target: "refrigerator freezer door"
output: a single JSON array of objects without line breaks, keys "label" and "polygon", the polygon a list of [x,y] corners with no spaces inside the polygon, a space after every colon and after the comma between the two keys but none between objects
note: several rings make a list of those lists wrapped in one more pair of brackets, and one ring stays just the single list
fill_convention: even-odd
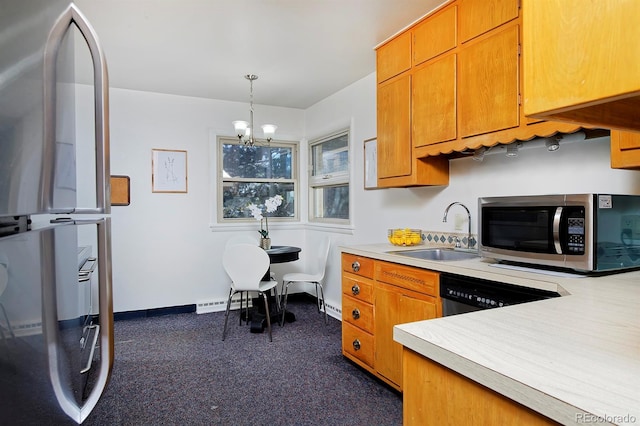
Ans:
[{"label": "refrigerator freezer door", "polygon": [[[43,70],[44,47],[50,30],[60,15],[69,4],[69,0],[52,0],[4,1],[0,1],[0,84],[0,217],[23,215],[46,211],[41,194],[43,151],[43,101],[44,93]],[[65,46],[64,52],[70,52]]]},{"label": "refrigerator freezer door", "polygon": [[[0,2],[0,92],[0,217],[48,213],[109,213],[110,205],[108,110],[108,78],[105,59],[94,30],[74,4],[66,0],[31,0],[26,2],[8,1]],[[86,57],[92,62],[95,96],[95,141],[76,141],[75,126],[75,62]],[[83,163],[94,161],[95,189],[90,203],[82,199],[83,207],[78,207],[77,193],[76,162]],[[81,45],[87,47],[88,54],[82,55]],[[83,184],[90,176],[82,176]],[[89,151],[93,157],[84,156]]]},{"label": "refrigerator freezer door", "polygon": [[[93,28],[73,2],[59,18],[51,29],[44,52],[44,157],[55,161],[43,161],[43,193],[50,213],[110,213],[110,185],[108,99],[108,77],[105,57]],[[60,77],[60,73],[65,73],[68,64],[66,60],[60,61],[60,53],[64,54],[64,43],[72,29],[80,31],[81,37],[76,37],[76,43],[80,43],[84,40],[91,56],[94,82],[95,166],[95,206],[76,206],[76,199],[67,200],[65,189],[72,189],[75,197],[76,187],[75,153],[72,145],[60,140],[60,135],[64,133],[61,124],[65,112],[63,107],[65,103],[60,101],[69,91],[64,89],[68,86]]]},{"label": "refrigerator freezer door", "polygon": [[[81,225],[66,224],[0,238],[0,284],[5,283],[0,299],[0,398],[3,402],[0,415],[7,424],[69,424],[71,420],[80,423],[88,416],[105,388],[113,364],[113,329],[109,258],[103,254],[110,244],[108,234],[109,218],[88,222]],[[99,310],[91,307],[91,282],[78,280],[78,235],[93,235],[98,252],[98,290]],[[98,348],[92,345],[96,339]]]}]

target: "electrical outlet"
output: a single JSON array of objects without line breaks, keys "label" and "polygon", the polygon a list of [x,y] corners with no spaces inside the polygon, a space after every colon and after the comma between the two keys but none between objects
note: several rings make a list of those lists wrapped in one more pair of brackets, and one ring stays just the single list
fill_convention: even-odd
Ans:
[{"label": "electrical outlet", "polygon": [[640,215],[623,215],[621,218],[621,232],[625,237],[633,239],[640,239]]},{"label": "electrical outlet", "polygon": [[454,216],[455,230],[458,231],[462,231],[466,216],[460,213],[458,213]]}]

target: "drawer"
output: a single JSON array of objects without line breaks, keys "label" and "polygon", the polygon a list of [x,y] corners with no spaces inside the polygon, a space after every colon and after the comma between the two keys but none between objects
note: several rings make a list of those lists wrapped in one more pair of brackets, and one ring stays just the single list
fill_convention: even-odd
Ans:
[{"label": "drawer", "polygon": [[377,261],[375,268],[375,274],[376,280],[394,285],[411,290],[437,297],[439,293],[439,273],[432,271],[391,263]]},{"label": "drawer", "polygon": [[374,327],[374,322],[373,305],[369,304],[346,295],[343,295],[342,308],[343,320],[350,323],[371,333],[373,333]]},{"label": "drawer", "polygon": [[355,255],[351,254],[343,253],[342,256],[342,270],[351,273],[369,278],[373,278],[374,263],[373,259],[368,258]]},{"label": "drawer", "polygon": [[374,352],[374,339],[372,335],[343,321],[342,330],[342,346],[343,352],[357,358],[364,363],[373,368]]},{"label": "drawer", "polygon": [[342,293],[356,299],[364,301],[369,303],[373,303],[373,284],[369,281],[355,276],[351,276],[344,274],[342,278]]}]

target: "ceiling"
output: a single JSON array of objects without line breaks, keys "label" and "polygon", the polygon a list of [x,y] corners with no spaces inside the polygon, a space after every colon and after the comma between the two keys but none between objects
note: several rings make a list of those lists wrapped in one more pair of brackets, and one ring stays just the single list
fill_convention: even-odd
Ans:
[{"label": "ceiling", "polygon": [[[249,82],[242,77],[246,74],[256,74],[259,78],[254,84],[254,103],[259,104],[305,109],[375,71],[375,46],[442,4],[446,0],[75,0],[77,4],[94,26],[103,46],[107,60],[111,87],[241,102],[249,102]],[[79,76],[85,75],[86,70],[80,69]]]}]

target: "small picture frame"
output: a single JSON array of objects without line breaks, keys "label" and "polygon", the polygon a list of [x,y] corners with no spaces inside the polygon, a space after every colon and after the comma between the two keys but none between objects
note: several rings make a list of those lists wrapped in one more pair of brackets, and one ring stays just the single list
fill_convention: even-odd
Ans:
[{"label": "small picture frame", "polygon": [[364,189],[373,189],[377,188],[377,138],[372,138],[370,139],[364,140]]},{"label": "small picture frame", "polygon": [[183,150],[152,149],[152,192],[156,193],[187,193],[187,151]]}]

